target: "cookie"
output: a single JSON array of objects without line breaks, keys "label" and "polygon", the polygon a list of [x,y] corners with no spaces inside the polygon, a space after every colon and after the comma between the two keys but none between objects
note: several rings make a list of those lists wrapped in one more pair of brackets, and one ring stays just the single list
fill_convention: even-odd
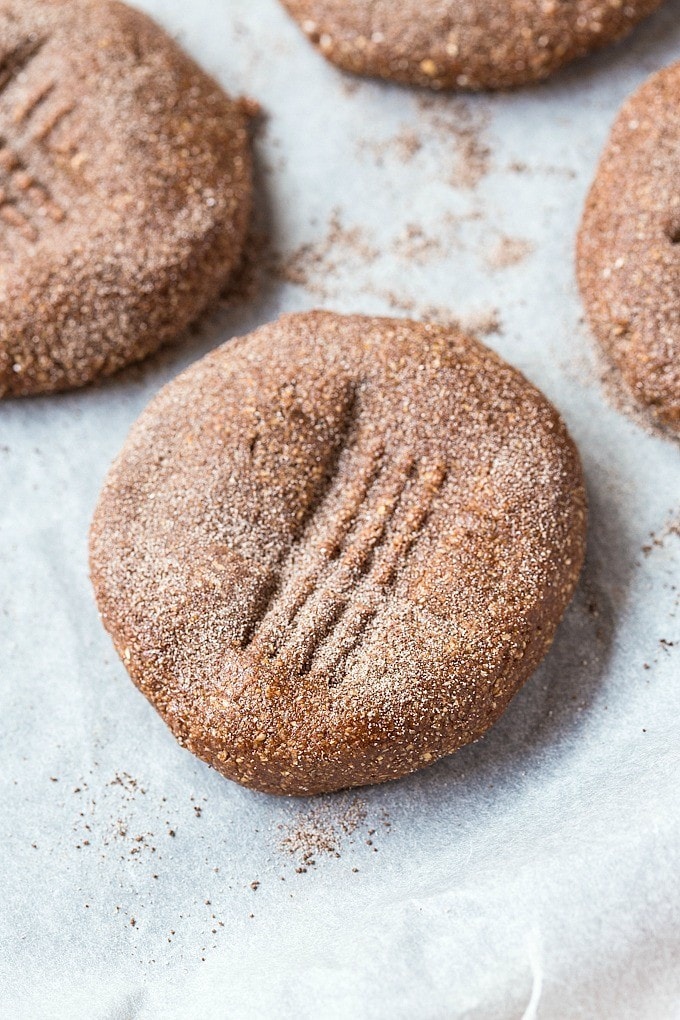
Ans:
[{"label": "cookie", "polygon": [[577,581],[584,553],[586,506],[579,456],[554,408],[525,378],[480,344],[445,326],[317,312],[287,316],[209,354],[162,390],[136,423],[104,486],[91,528],[91,574],[101,616],[131,676],[184,745],[232,780],[274,794],[310,794],[390,780],[416,770],[483,735],[544,656]]},{"label": "cookie", "polygon": [[246,114],[153,21],[123,4],[105,0],[0,0],[0,395],[22,395],[79,387],[137,360],[177,337],[218,295],[239,260],[244,242],[251,198],[251,163]]},{"label": "cookie", "polygon": [[565,64],[626,35],[640,21],[660,6],[664,0],[463,0],[397,0],[382,3],[375,0],[282,0],[283,4],[302,27],[306,34],[327,58],[348,71],[438,89],[503,89],[542,80]]},{"label": "cookie", "polygon": [[680,192],[677,185],[680,172],[680,62],[653,76],[626,102],[616,121],[587,200],[578,239],[577,264],[580,286],[591,327],[634,399],[660,423],[680,436]]}]

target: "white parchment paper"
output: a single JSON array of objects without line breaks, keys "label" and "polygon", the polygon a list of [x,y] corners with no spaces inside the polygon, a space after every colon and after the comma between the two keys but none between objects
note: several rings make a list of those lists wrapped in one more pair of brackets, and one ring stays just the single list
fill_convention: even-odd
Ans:
[{"label": "white parchment paper", "polygon": [[[573,244],[582,202],[613,117],[624,97],[653,70],[680,57],[680,2],[672,0],[628,41],[538,87],[503,96],[429,98],[406,89],[350,79],[322,62],[273,0],[145,0],[144,4],[229,90],[259,99],[268,115],[258,134],[257,226],[263,271],[257,293],[211,317],[183,343],[96,389],[0,405],[0,688],[2,693],[0,999],[2,1015],[23,1018],[287,1017],[302,1018],[653,1018],[680,1017],[680,796],[678,792],[680,692],[680,447],[648,434],[609,404],[603,391],[574,283]],[[99,623],[87,576],[86,531],[101,482],[134,419],[162,384],[207,350],[282,312],[317,305],[348,311],[450,315],[482,328],[489,344],[526,373],[561,409],[583,454],[592,509],[588,562],[580,587],[548,658],[486,739],[418,775],[379,788],[305,801],[284,801],[249,792],[224,780],[181,749],[128,679]]]}]

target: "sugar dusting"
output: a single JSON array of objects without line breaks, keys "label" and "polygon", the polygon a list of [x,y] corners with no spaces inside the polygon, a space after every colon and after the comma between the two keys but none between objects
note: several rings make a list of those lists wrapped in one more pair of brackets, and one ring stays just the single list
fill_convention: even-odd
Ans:
[{"label": "sugar dusting", "polygon": [[680,136],[680,64],[675,64],[649,79],[624,105],[614,126],[587,201],[579,236],[577,265],[579,281],[591,326],[626,388],[628,400],[632,399],[662,426],[680,436],[680,309],[677,296],[680,207],[677,152]]},{"label": "sugar dusting", "polygon": [[245,238],[251,202],[251,167],[248,125],[256,110],[248,101],[233,102],[153,21],[120,3],[42,3],[26,0],[8,5],[0,21],[0,51],[8,55],[0,92],[0,299],[0,395],[43,392],[85,385],[149,354],[176,337],[213,303],[239,260]]},{"label": "sugar dusting", "polygon": [[307,794],[383,781],[424,766],[485,732],[545,653],[581,569],[585,524],[585,500],[577,454],[553,408],[522,377],[485,348],[448,327],[396,320],[312,313],[284,318],[212,353],[161,391],[134,429],[106,484],[92,525],[92,575],[102,616],[130,673],[185,745],[230,777],[269,792]]},{"label": "sugar dusting", "polygon": [[573,0],[567,4],[551,0],[478,0],[473,4],[444,0],[402,0],[398,3],[369,3],[364,0],[282,0],[313,43],[329,59],[349,71],[420,85],[436,90],[506,88],[543,79],[568,62],[627,34],[637,23],[661,5],[662,0],[609,0]]}]

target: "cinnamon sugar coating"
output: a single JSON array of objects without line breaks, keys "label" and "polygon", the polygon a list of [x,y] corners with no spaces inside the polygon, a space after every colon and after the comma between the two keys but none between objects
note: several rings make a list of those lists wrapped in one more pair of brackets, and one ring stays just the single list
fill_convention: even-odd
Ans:
[{"label": "cinnamon sugar coating", "polygon": [[578,240],[577,259],[579,281],[590,324],[608,356],[612,359],[633,397],[661,423],[680,436],[680,62],[651,77],[624,105],[614,126],[586,204]]},{"label": "cinnamon sugar coating", "polygon": [[484,734],[545,655],[579,576],[584,553],[586,506],[579,456],[556,411],[526,379],[479,343],[445,326],[317,312],[287,316],[217,350],[165,387],[136,422],[105,483],[91,528],[91,574],[102,619],[133,679],[185,746],[230,778],[257,789],[280,794],[309,794],[390,780],[422,767]]},{"label": "cinnamon sugar coating", "polygon": [[309,37],[327,58],[348,71],[439,89],[504,89],[544,79],[565,64],[626,35],[639,22],[659,7],[664,0],[281,0]]},{"label": "cinnamon sugar coating", "polygon": [[241,255],[250,208],[251,170],[246,114],[153,21],[123,4],[105,0],[0,0],[0,395],[23,395],[81,386],[141,358],[177,336],[218,294]]}]

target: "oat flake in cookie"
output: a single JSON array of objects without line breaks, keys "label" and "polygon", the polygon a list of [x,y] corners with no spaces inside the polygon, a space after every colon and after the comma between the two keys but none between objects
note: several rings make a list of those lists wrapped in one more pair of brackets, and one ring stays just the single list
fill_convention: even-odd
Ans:
[{"label": "oat flake in cookie", "polygon": [[246,116],[152,20],[120,3],[103,0],[0,0],[0,395],[39,393],[84,385],[146,355],[177,336],[218,294],[241,255],[250,210],[251,172]]},{"label": "oat flake in cookie", "polygon": [[592,328],[635,399],[661,423],[680,436],[680,63],[653,75],[625,104],[613,128],[586,205],[579,236],[577,258],[580,287]]},{"label": "oat flake in cookie", "polygon": [[482,345],[444,326],[320,313],[287,316],[213,352],[164,388],[138,420],[106,481],[91,528],[91,572],[102,619],[131,675],[184,745],[233,780],[274,794],[309,794],[389,780],[418,769],[482,735],[545,655],[577,580],[584,552],[586,506],[579,456],[554,408],[526,379]]},{"label": "oat flake in cookie", "polygon": [[508,88],[544,79],[565,64],[626,35],[641,20],[662,5],[663,0],[281,0],[312,41],[329,60],[352,72],[435,88],[484,89]]}]

